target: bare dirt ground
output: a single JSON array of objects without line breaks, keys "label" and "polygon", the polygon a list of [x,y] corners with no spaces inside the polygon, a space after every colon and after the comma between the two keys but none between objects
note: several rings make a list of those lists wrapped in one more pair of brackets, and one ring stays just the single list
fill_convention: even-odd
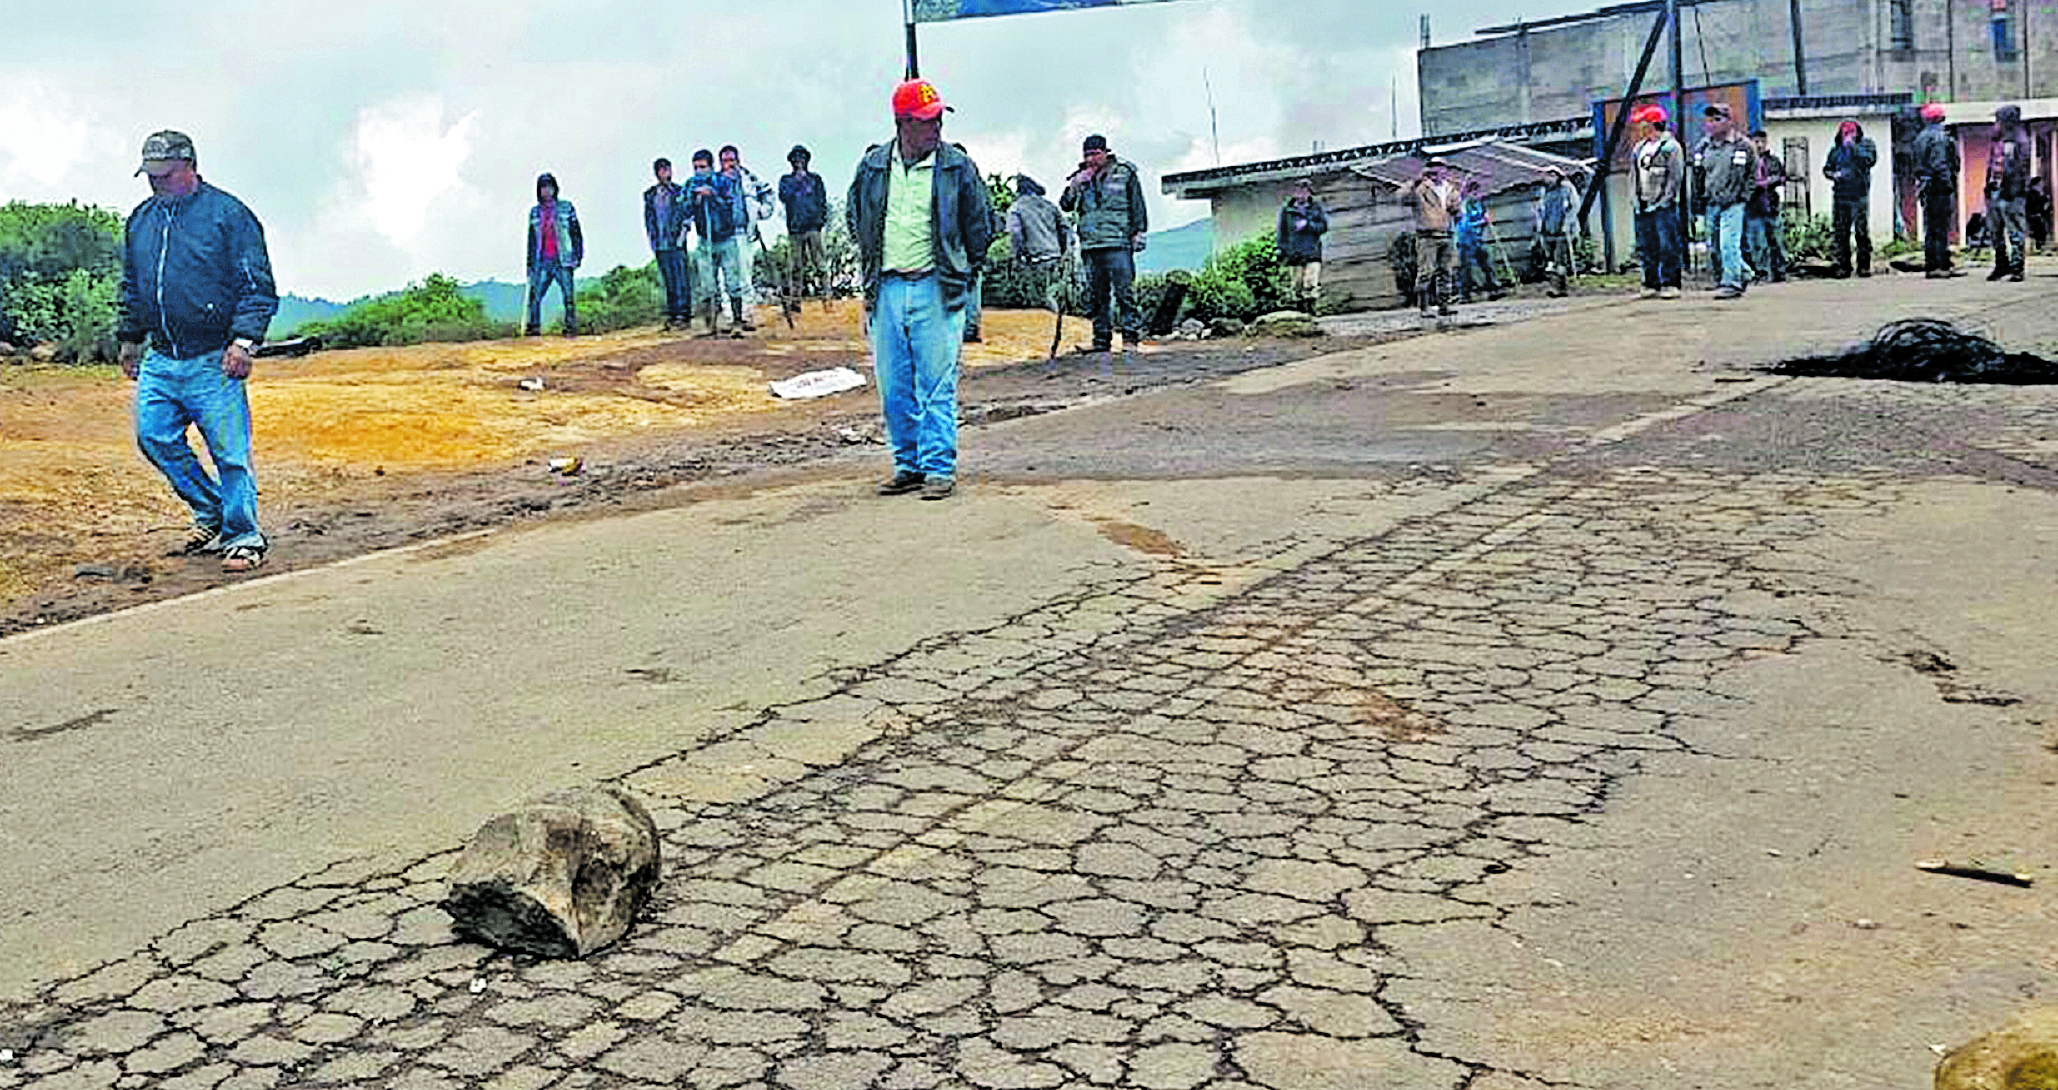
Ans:
[{"label": "bare dirt ground", "polygon": [[[807,402],[783,402],[769,394],[768,382],[824,367],[869,365],[854,304],[807,306],[790,331],[773,308],[758,311],[759,333],[744,339],[699,339],[647,329],[579,339],[534,339],[327,352],[296,360],[263,361],[250,386],[264,525],[274,544],[268,573],[545,516],[619,510],[672,502],[659,491],[767,468],[801,468],[869,446],[884,470],[875,397],[868,389]],[[225,581],[212,559],[164,556],[186,536],[187,512],[132,446],[129,387],[112,368],[52,368],[0,367],[0,636],[203,589]],[[1110,367],[1105,357],[1067,355],[1046,363],[1053,325],[1045,312],[989,311],[983,344],[965,346],[961,401],[967,427],[1152,388],[1198,381],[1363,342],[1355,338],[1302,342],[1247,340],[1148,345],[1133,366]],[[1066,319],[1065,349],[1090,339],[1083,320]],[[580,458],[577,474],[553,472],[552,458]],[[521,388],[525,379],[541,379],[541,391]]]}]

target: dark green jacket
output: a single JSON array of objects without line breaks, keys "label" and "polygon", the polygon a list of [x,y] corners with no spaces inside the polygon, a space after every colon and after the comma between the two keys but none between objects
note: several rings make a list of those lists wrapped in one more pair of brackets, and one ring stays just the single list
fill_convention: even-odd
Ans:
[{"label": "dark green jacket", "polygon": [[[968,285],[982,266],[994,233],[990,194],[973,159],[946,143],[937,146],[933,177],[932,220],[935,268],[942,283],[945,305],[953,309],[962,305]],[[868,306],[875,302],[882,261],[887,201],[895,144],[891,142],[871,148],[861,160],[847,195],[846,220],[858,247]]]},{"label": "dark green jacket", "polygon": [[1133,237],[1147,233],[1148,221],[1143,191],[1134,166],[1111,155],[1098,177],[1085,185],[1068,185],[1060,200],[1060,208],[1077,215],[1077,231],[1082,251],[1131,248]]}]

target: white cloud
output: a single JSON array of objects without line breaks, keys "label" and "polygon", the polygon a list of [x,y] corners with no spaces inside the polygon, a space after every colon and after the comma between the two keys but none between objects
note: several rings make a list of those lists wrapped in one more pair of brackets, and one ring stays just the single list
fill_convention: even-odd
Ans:
[{"label": "white cloud", "polygon": [[351,158],[356,172],[347,192],[351,203],[382,234],[397,245],[412,251],[421,243],[432,213],[449,197],[470,195],[462,171],[471,153],[471,131],[477,112],[450,119],[441,98],[427,96],[382,104],[362,110],[357,117]]},{"label": "white cloud", "polygon": [[0,198],[49,190],[65,182],[98,151],[103,140],[92,116],[83,106],[56,92],[32,74],[0,79],[0,103],[5,103],[6,121],[0,124]]}]

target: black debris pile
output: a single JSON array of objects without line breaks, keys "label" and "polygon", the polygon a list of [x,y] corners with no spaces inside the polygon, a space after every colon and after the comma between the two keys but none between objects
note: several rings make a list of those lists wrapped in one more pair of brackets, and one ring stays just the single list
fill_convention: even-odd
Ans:
[{"label": "black debris pile", "polygon": [[1884,326],[1870,340],[1838,354],[1800,358],[1774,365],[1768,369],[1777,374],[1820,377],[1839,377],[1914,382],[2027,385],[2058,384],[2058,362],[2029,353],[2007,352],[1989,338],[1960,329],[1949,322],[1933,319],[1907,319]]}]

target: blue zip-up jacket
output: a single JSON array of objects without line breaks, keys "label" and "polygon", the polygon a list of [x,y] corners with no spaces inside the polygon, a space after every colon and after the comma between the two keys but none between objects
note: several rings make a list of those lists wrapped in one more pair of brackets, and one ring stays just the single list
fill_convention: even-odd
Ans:
[{"label": "blue zip-up jacket", "polygon": [[821,230],[827,223],[827,202],[825,184],[819,174],[810,171],[798,175],[790,173],[781,176],[779,183],[779,198],[784,206],[788,233],[797,234]]},{"label": "blue zip-up jacket", "polygon": [[[731,179],[717,171],[706,173],[696,172],[685,185],[689,203],[689,216],[697,233],[704,242],[719,243],[733,238],[737,234],[735,187]],[[704,185],[714,189],[711,196],[698,195],[695,190]]]},{"label": "blue zip-up jacket", "polygon": [[279,302],[261,224],[239,199],[202,181],[194,194],[178,199],[151,197],[133,210],[126,224],[118,340],[138,344],[148,338],[157,350],[176,359],[188,359],[224,349],[235,339],[263,342]]}]

